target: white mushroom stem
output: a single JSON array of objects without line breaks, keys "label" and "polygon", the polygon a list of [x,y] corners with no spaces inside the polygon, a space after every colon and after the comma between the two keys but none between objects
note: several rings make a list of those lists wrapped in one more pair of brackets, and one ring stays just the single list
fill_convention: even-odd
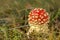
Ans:
[{"label": "white mushroom stem", "polygon": [[36,31],[38,33],[43,33],[47,34],[49,32],[48,25],[48,24],[36,25],[34,25],[30,24],[30,28],[28,32],[27,33],[28,37],[33,31]]}]

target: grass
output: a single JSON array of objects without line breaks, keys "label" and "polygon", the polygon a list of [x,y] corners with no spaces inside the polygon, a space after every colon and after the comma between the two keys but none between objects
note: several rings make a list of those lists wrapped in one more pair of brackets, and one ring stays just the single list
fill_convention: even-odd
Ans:
[{"label": "grass", "polygon": [[[39,0],[41,1],[37,0],[33,1],[35,0],[22,0],[24,1],[20,0],[0,0],[0,40],[45,40],[44,37],[48,38],[46,39],[49,40],[60,40],[60,7],[59,3],[60,5],[59,0],[57,2],[56,0],[54,1],[50,0],[52,1],[47,0],[49,1],[46,0],[46,1],[41,0],[43,1]],[[35,8],[35,7],[39,8],[38,7],[40,8],[41,7],[45,9],[49,12],[50,16],[50,20],[49,27],[50,30],[47,37],[47,35],[39,34],[38,32],[38,34],[34,32],[31,34],[30,33],[30,38],[27,37],[26,33],[29,29],[30,27],[28,25],[27,18],[28,20],[28,15],[31,10],[31,9]]]}]

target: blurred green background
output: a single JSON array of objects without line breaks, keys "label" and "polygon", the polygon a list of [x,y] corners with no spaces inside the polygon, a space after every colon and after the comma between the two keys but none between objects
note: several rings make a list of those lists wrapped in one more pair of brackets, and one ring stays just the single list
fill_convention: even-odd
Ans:
[{"label": "blurred green background", "polygon": [[50,32],[49,35],[50,33],[49,38],[46,39],[51,40],[60,40],[60,0],[0,0],[0,40],[43,40],[43,37],[37,36],[35,36],[31,35],[32,38],[28,39],[26,36],[26,32],[27,32],[29,28],[27,18],[28,20],[28,15],[31,10],[35,8],[42,8],[47,9],[45,10],[49,13],[50,17],[49,29],[51,30],[51,34]]}]

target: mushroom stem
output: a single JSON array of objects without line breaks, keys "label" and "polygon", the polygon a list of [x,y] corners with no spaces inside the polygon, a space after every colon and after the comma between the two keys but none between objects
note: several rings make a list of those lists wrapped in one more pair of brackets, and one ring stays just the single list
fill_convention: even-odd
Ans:
[{"label": "mushroom stem", "polygon": [[30,23],[30,27],[31,26],[28,32],[27,33],[28,37],[32,32],[36,31],[34,32],[38,33],[43,33],[47,34],[49,32],[48,25],[48,24],[37,25],[33,25],[33,27]]}]

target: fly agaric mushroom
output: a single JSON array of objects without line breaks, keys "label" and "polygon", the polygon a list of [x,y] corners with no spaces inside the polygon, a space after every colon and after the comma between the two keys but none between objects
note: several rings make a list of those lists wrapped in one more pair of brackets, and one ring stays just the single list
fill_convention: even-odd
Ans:
[{"label": "fly agaric mushroom", "polygon": [[29,31],[27,33],[28,36],[32,31],[33,33],[33,30],[37,32],[46,33],[49,31],[48,26],[49,21],[49,17],[48,12],[45,11],[47,10],[40,8],[36,8],[34,9],[29,13],[28,18],[28,23],[30,27]]}]

